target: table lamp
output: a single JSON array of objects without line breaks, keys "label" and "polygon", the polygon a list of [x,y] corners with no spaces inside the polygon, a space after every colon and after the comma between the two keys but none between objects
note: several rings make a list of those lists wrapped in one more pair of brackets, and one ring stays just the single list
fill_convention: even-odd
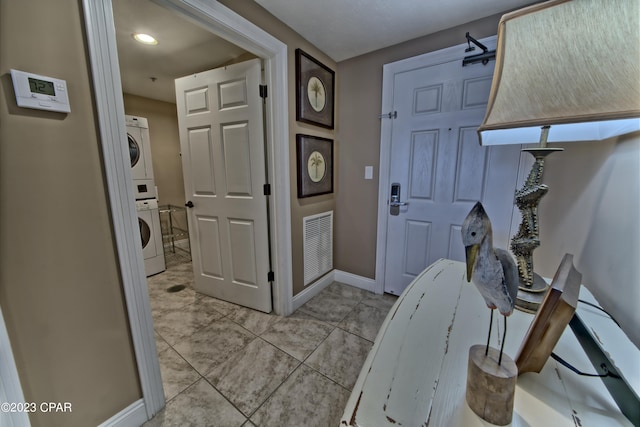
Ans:
[{"label": "table lamp", "polygon": [[516,191],[515,202],[521,213],[522,221],[517,232],[512,238],[510,247],[517,260],[520,282],[516,306],[525,311],[536,312],[549,286],[533,270],[533,252],[539,245],[538,203],[549,189],[542,181],[545,157],[563,148],[549,147],[548,143],[602,140],[640,130],[640,3],[636,0],[552,0],[504,15],[499,23],[495,71],[485,118],[478,130],[481,145],[522,144],[539,143],[536,147],[522,149],[534,157],[534,164],[522,188]]}]

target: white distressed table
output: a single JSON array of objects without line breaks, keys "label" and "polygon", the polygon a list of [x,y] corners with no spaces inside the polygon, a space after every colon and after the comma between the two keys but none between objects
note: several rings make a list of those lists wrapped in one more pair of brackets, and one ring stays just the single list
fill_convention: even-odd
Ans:
[{"label": "white distressed table", "polygon": [[[386,426],[491,426],[471,411],[465,400],[468,348],[474,344],[485,344],[489,321],[489,311],[474,285],[466,283],[464,263],[448,260],[440,260],[429,267],[408,286],[392,308],[381,328],[355,385],[342,417],[341,426],[377,427]],[[541,426],[632,426],[631,422],[624,417],[599,378],[580,377],[550,358],[540,373],[527,373],[518,377],[512,426],[532,427]],[[580,304],[578,309],[587,324],[608,338],[604,348],[615,347],[614,358],[616,364],[638,391],[640,380],[639,351],[608,318],[593,308]],[[596,372],[568,326],[553,351],[583,372]],[[504,352],[514,359],[533,316],[516,310],[509,318]],[[503,326],[502,316],[495,316],[491,346],[498,348]],[[580,298],[595,301],[583,285]]]}]

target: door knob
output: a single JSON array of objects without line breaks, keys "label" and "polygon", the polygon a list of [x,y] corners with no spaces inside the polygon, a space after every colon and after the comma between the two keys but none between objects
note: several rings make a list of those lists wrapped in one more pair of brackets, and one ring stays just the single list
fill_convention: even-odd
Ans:
[{"label": "door knob", "polygon": [[193,202],[191,201],[189,201],[184,205],[189,208],[193,208],[194,206]]}]

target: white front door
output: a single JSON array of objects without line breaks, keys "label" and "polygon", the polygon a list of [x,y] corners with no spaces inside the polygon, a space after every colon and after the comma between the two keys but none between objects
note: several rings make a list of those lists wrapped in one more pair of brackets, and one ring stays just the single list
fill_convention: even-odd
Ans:
[{"label": "white front door", "polygon": [[261,62],[257,59],[176,79],[177,108],[186,198],[189,206],[188,217],[196,291],[261,311],[270,312],[272,308],[271,285],[268,279],[269,267],[269,243],[266,198],[263,187],[266,181],[263,117],[263,104],[259,94],[261,79]]},{"label": "white front door", "polygon": [[[493,74],[493,63],[461,66],[463,51],[459,58],[435,65],[427,64],[416,68],[414,63],[393,75],[393,110],[398,116],[392,120],[390,150],[386,220],[386,243],[384,285],[385,292],[399,295],[412,280],[426,267],[440,258],[464,261],[464,249],[461,242],[460,227],[466,215],[476,201],[482,201],[493,223],[494,245],[507,249],[521,146],[480,147],[476,130],[484,117]],[[394,201],[401,206],[392,206]]]}]

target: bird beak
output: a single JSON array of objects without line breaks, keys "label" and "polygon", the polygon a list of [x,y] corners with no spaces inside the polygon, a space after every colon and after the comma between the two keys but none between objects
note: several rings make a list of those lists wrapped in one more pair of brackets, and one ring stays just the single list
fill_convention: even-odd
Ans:
[{"label": "bird beak", "polygon": [[467,278],[467,282],[470,282],[477,255],[479,248],[479,244],[474,244],[476,245],[465,246],[466,254]]}]

